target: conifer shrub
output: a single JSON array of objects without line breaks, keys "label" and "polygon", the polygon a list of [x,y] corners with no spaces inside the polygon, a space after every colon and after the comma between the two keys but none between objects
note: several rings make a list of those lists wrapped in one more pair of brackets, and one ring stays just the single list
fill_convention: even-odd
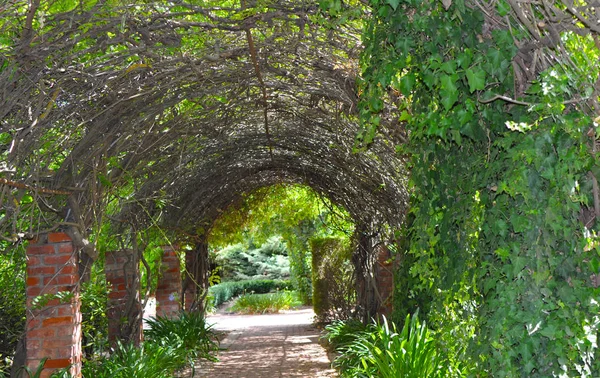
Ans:
[{"label": "conifer shrub", "polygon": [[280,237],[272,237],[258,248],[251,243],[247,245],[240,243],[229,246],[217,252],[215,256],[215,261],[221,268],[221,273],[222,279],[227,281],[231,280],[236,281],[240,280],[259,279],[289,279],[290,275],[290,264],[287,247]]}]

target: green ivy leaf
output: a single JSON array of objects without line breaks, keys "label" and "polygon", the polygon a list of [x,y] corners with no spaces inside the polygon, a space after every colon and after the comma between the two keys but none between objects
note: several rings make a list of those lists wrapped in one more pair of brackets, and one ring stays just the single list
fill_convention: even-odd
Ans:
[{"label": "green ivy leaf", "polygon": [[441,84],[441,88],[440,94],[442,98],[441,101],[446,111],[449,111],[458,100],[458,90],[456,84],[457,79],[458,79],[457,75],[444,75],[440,77]]},{"label": "green ivy leaf", "polygon": [[388,4],[393,8],[391,9],[396,10],[399,4],[400,0],[387,0],[387,4]]},{"label": "green ivy leaf", "polygon": [[486,76],[484,71],[481,69],[472,70],[474,69],[467,69],[466,72],[470,93],[472,93],[476,90],[483,90],[485,87],[485,80]]},{"label": "green ivy leaf", "polygon": [[496,7],[499,15],[502,17],[506,16],[510,11],[511,7],[510,6],[506,0],[501,0],[496,3]]},{"label": "green ivy leaf", "polygon": [[472,54],[471,50],[467,49],[465,49],[465,51],[458,54],[457,58],[456,56],[456,61],[459,67],[466,68],[470,66],[472,59]]},{"label": "green ivy leaf", "polygon": [[500,248],[496,249],[495,253],[503,262],[507,260],[510,255],[510,250],[506,248]]},{"label": "green ivy leaf", "polygon": [[407,95],[411,92],[416,80],[414,74],[408,74],[404,76],[403,76],[400,81],[400,90],[402,94]]},{"label": "green ivy leaf", "polygon": [[555,339],[557,331],[556,326],[550,324],[540,331],[540,334],[546,337],[551,339]]},{"label": "green ivy leaf", "polygon": [[450,75],[455,73],[456,71],[456,61],[454,60],[450,60],[445,62],[440,66],[440,69]]},{"label": "green ivy leaf", "polygon": [[590,263],[592,271],[592,273],[596,274],[596,273],[600,272],[600,263],[598,259],[594,257],[591,261]]},{"label": "green ivy leaf", "polygon": [[444,75],[440,78],[442,90],[445,90],[451,92],[457,92],[456,81],[457,81],[455,75],[449,76],[451,75]]}]

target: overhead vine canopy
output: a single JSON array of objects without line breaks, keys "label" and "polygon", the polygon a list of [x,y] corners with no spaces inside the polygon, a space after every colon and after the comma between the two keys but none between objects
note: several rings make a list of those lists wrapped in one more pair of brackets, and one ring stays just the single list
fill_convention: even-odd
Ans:
[{"label": "overhead vine canopy", "polygon": [[597,1],[541,0],[381,0],[361,1],[321,0],[318,5],[308,1],[137,1],[11,0],[0,5],[0,223],[2,238],[12,241],[45,228],[68,226],[86,232],[108,213],[113,220],[137,226],[153,222],[197,234],[208,230],[222,211],[246,192],[280,182],[305,184],[347,210],[366,240],[371,232],[401,225],[407,211],[409,184],[412,196],[400,294],[402,312],[424,306],[445,347],[459,357],[467,345],[467,359],[486,376],[591,376],[600,369],[597,348],[599,277],[600,164],[597,159],[600,85],[600,21]]},{"label": "overhead vine canopy", "polygon": [[[59,223],[78,223],[82,230],[99,220],[107,193],[123,197],[119,209],[121,220],[135,219],[139,222],[162,211],[167,225],[192,231],[209,226],[224,208],[236,200],[241,193],[280,182],[305,183],[350,211],[356,219],[400,224],[406,200],[405,173],[401,160],[396,156],[393,143],[375,143],[367,154],[353,154],[358,131],[356,82],[357,60],[361,48],[359,23],[325,24],[317,5],[310,2],[169,2],[67,1],[12,1],[0,7],[0,112],[3,194],[1,199],[3,238],[13,239],[20,233],[35,232],[37,227],[54,227]],[[67,195],[69,199],[69,215],[62,210]],[[24,224],[24,214],[33,217]],[[358,7],[355,16],[364,12]]]}]

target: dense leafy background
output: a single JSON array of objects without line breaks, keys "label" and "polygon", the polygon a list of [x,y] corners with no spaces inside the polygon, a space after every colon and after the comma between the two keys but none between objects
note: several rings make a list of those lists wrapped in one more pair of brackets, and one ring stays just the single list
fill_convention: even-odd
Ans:
[{"label": "dense leafy background", "polygon": [[[403,276],[398,279],[397,303],[414,307],[399,309],[410,312],[425,304],[427,318],[449,350],[467,353],[479,376],[509,377],[594,376],[599,370],[596,338],[598,331],[598,285],[592,280],[598,272],[598,252],[593,221],[585,227],[579,216],[593,206],[592,174],[598,166],[594,153],[596,123],[592,120],[586,101],[576,101],[592,93],[599,69],[589,62],[597,61],[598,53],[592,38],[564,32],[566,54],[579,63],[577,69],[561,60],[543,70],[519,100],[513,101],[516,78],[513,70],[518,48],[514,41],[525,40],[525,31],[490,27],[481,10],[459,1],[443,3],[435,1],[373,1],[373,18],[364,34],[365,49],[362,59],[364,99],[362,113],[366,129],[376,128],[384,97],[395,100],[395,115],[408,131],[411,140],[398,151],[411,157],[411,214],[404,257]],[[498,12],[509,13],[508,3],[498,2]]]}]

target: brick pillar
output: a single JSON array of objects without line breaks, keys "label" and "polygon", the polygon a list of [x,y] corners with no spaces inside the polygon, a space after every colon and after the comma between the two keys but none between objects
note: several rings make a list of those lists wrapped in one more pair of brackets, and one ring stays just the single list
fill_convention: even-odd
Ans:
[{"label": "brick pillar", "polygon": [[377,248],[376,255],[375,274],[377,289],[382,301],[379,304],[377,312],[378,315],[384,315],[389,320],[393,312],[394,269],[393,258],[388,248],[382,245]]},{"label": "brick pillar", "polygon": [[[81,320],[78,263],[78,255],[75,251],[70,237],[64,233],[52,233],[41,235],[27,247],[27,291],[26,366],[35,372],[42,359],[47,358],[45,362],[41,377],[49,377],[55,370],[69,367],[70,374],[74,377],[81,377],[81,359],[82,355],[81,338]],[[58,294],[54,299],[53,294]]]},{"label": "brick pillar", "polygon": [[108,295],[108,304],[107,315],[109,327],[108,332],[109,344],[113,347],[118,339],[125,343],[132,343],[139,346],[143,336],[142,329],[142,311],[140,299],[139,261],[132,250],[121,250],[117,251],[107,252],[105,256],[105,269],[106,279],[110,286],[110,291]]},{"label": "brick pillar", "polygon": [[163,249],[162,265],[161,266],[162,274],[159,278],[156,294],[157,307],[156,308],[156,315],[159,316],[172,318],[178,316],[180,308],[182,284],[181,277],[180,260],[175,248],[171,246],[164,246]]}]

